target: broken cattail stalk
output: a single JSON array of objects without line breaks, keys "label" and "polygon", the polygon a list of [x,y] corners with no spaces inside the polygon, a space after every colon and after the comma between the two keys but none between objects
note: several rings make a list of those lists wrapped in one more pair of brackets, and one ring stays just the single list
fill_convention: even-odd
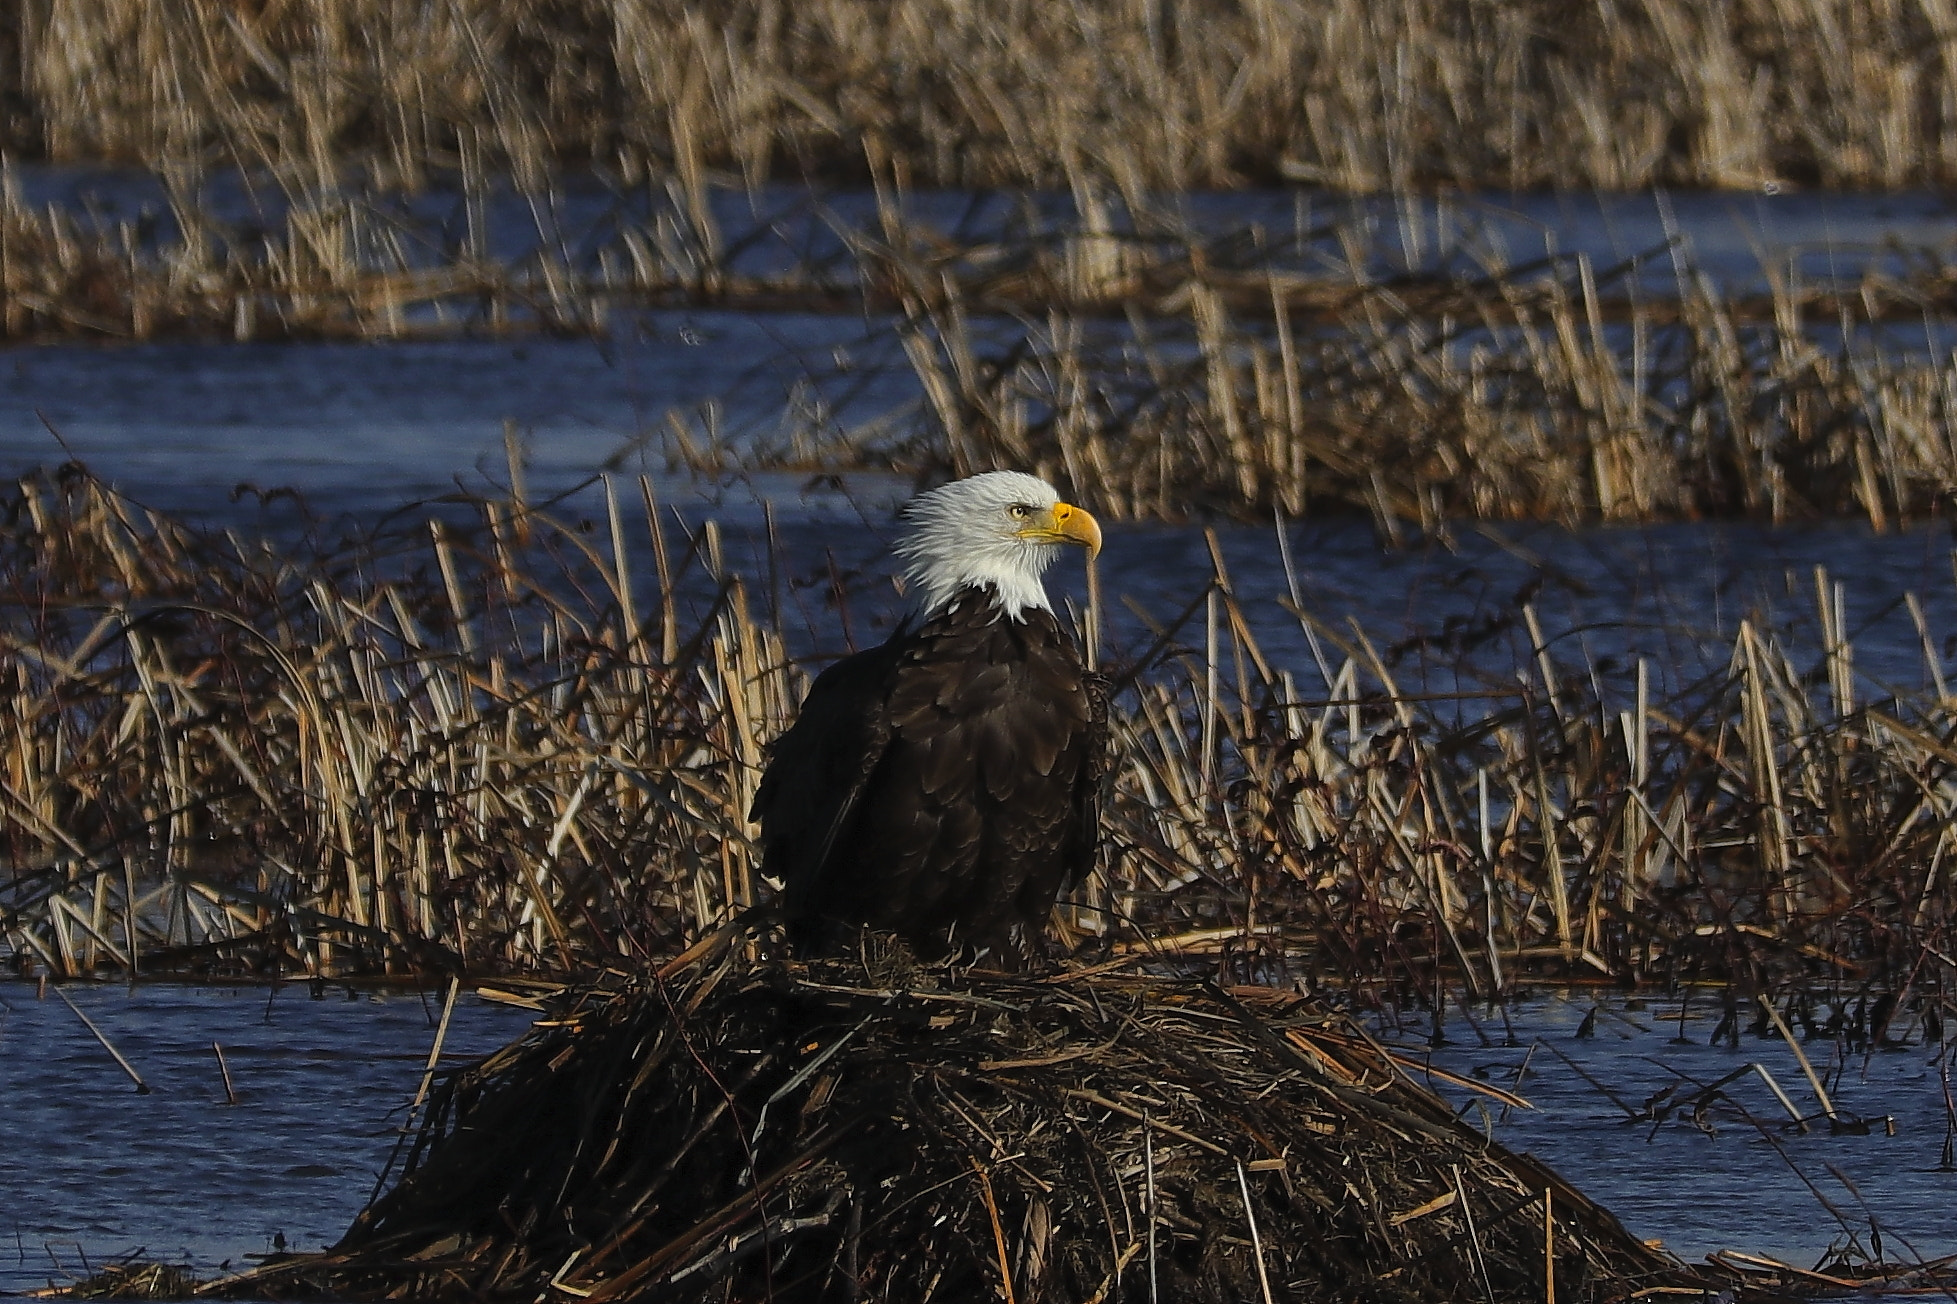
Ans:
[{"label": "broken cattail stalk", "polygon": [[410,1106],[409,1114],[412,1118],[426,1098],[435,1074],[462,982],[459,977],[451,977],[445,998],[436,1034],[416,1093]]},{"label": "broken cattail stalk", "polygon": [[227,1062],[221,1044],[213,1040],[212,1047],[220,1071],[225,1093],[225,1104],[235,1106],[238,1102]]},{"label": "broken cattail stalk", "polygon": [[53,991],[68,1007],[109,1054],[135,1085],[137,1094],[151,1094],[151,1090],[135,1069],[86,1014],[82,1012],[60,987],[56,986]]},{"label": "broken cattail stalk", "polygon": [[1836,1111],[1818,1075],[1773,1002],[1766,993],[1760,993],[1757,999],[1776,1029],[1797,1060],[1813,1091],[1824,1115],[1831,1120],[1836,1119]]}]

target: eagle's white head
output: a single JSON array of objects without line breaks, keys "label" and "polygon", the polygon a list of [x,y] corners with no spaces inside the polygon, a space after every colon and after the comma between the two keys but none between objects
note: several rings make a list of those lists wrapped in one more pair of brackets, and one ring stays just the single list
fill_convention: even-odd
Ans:
[{"label": "eagle's white head", "polygon": [[1053,487],[1033,475],[1004,471],[979,474],[938,487],[911,500],[901,512],[910,529],[894,548],[904,560],[906,577],[919,593],[926,619],[943,610],[962,589],[982,586],[995,592],[1006,616],[1021,620],[1028,609],[1051,610],[1041,577],[1064,543],[1086,546],[1091,559],[1101,548],[1101,531],[1092,514],[1061,501]]}]

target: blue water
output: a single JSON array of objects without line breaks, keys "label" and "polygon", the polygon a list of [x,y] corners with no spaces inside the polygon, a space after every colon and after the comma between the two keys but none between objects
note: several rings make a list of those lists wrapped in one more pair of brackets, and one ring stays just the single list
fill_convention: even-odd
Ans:
[{"label": "blue water", "polygon": [[[56,996],[37,1001],[32,984],[0,983],[0,1298],[68,1280],[120,1255],[185,1263],[206,1274],[241,1269],[274,1247],[318,1248],[335,1240],[367,1197],[398,1136],[433,1039],[440,998],[407,992],[311,995],[305,983],[280,988],[72,985],[64,988],[153,1088],[144,1096]],[[1568,993],[1522,998],[1508,1012],[1476,1011],[1494,1045],[1482,1046],[1465,1019],[1450,1011],[1448,1046],[1429,1052],[1424,1021],[1381,1030],[1409,1055],[1520,1093],[1535,1109],[1509,1109],[1440,1083],[1470,1123],[1543,1159],[1643,1235],[1690,1261],[1721,1247],[1769,1254],[1806,1267],[1853,1236],[1870,1249],[1872,1225],[1891,1260],[1957,1253],[1957,1174],[1936,1171],[1947,1126],[1936,1047],[1919,1044],[1920,1028],[1899,1026],[1913,1044],[1864,1057],[1816,1040],[1805,1045],[1841,1114],[1874,1121],[1870,1135],[1831,1135],[1823,1122],[1801,1135],[1755,1075],[1739,1080],[1709,1116],[1710,1134],[1684,1119],[1638,1124],[1537,1041],[1553,1045],[1633,1107],[1681,1073],[1704,1083],[1758,1060],[1806,1113],[1820,1110],[1785,1044],[1745,1037],[1739,1050],[1705,1045],[1718,1009],[1702,996],[1678,1045],[1675,1001],[1631,1011],[1613,1000],[1587,1040],[1574,1037],[1591,1001]],[[521,1032],[530,1015],[464,995],[451,1022],[445,1061],[490,1049]],[[211,1042],[223,1044],[240,1103],[227,1106]]]},{"label": "blue water", "polygon": [[238,520],[230,495],[240,484],[301,490],[317,513],[373,515],[403,503],[508,481],[507,428],[524,454],[531,492],[541,498],[605,471],[666,470],[670,448],[669,410],[701,429],[709,403],[729,442],[751,452],[783,425],[782,412],[816,362],[857,357],[872,381],[857,403],[885,410],[910,397],[885,356],[902,349],[883,332],[845,316],[654,313],[611,341],[549,339],[388,343],[57,345],[0,349],[0,465],[8,475],[73,456],[114,480],[149,506]]},{"label": "blue water", "polygon": [[[1700,994],[1681,1028],[1675,998],[1630,1011],[1614,998],[1602,1007],[1590,1038],[1575,1036],[1593,1002],[1577,992],[1515,1002],[1506,1023],[1496,1010],[1477,1010],[1490,1046],[1453,1010],[1445,1030],[1451,1044],[1430,1052],[1424,1024],[1399,1040],[1407,1055],[1520,1094],[1536,1108],[1514,1109],[1437,1082],[1470,1122],[1513,1148],[1533,1152],[1618,1216],[1630,1230],[1691,1261],[1722,1247],[1767,1255],[1812,1268],[1831,1248],[1879,1249],[1892,1262],[1928,1260],[1957,1252],[1957,1172],[1940,1170],[1946,1137],[1957,1118],[1947,1112],[1940,1063],[1957,1045],[1922,1044],[1920,1027],[1901,1019],[1895,1027],[1911,1044],[1871,1053],[1847,1050],[1824,1038],[1802,1042],[1839,1115],[1872,1122],[1868,1136],[1833,1133],[1793,1054],[1779,1038],[1743,1035],[1739,1047],[1706,1044],[1721,1015],[1718,995]],[[1666,1085],[1689,1080],[1705,1086],[1750,1063],[1762,1064],[1812,1124],[1801,1133],[1756,1072],[1734,1081],[1701,1127],[1685,1116],[1658,1123],[1627,1120],[1626,1112],[1549,1049],[1553,1046],[1635,1110]]]},{"label": "blue water", "polygon": [[[441,997],[329,989],[313,1000],[309,988],[68,985],[64,989],[152,1089],[141,1095],[107,1051],[53,993],[39,1000],[32,984],[0,983],[0,1297],[70,1280],[119,1255],[187,1264],[206,1274],[250,1267],[250,1257],[278,1246],[312,1250],[336,1240],[369,1194],[399,1135],[434,1039]],[[530,1015],[466,996],[459,1001],[444,1044],[444,1064],[494,1048],[523,1030]],[[228,1105],[212,1042],[222,1045],[239,1103]]]}]

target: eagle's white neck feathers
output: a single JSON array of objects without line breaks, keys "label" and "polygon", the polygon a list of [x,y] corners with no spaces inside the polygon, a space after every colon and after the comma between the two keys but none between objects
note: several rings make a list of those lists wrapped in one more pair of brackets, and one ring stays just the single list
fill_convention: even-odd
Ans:
[{"label": "eagle's white neck feathers", "polygon": [[1028,610],[1052,611],[1041,577],[1060,551],[1061,543],[1028,538],[1022,530],[1028,510],[1050,516],[1060,497],[1053,488],[1038,478],[1024,473],[1003,471],[980,474],[946,484],[911,499],[902,512],[909,529],[894,549],[905,561],[905,576],[918,595],[924,619],[941,613],[960,591],[973,586],[992,590],[1006,616],[1021,621]]}]

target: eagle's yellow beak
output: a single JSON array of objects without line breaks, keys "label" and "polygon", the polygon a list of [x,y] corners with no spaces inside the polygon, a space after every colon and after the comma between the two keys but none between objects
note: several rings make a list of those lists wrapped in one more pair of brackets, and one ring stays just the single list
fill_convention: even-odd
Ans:
[{"label": "eagle's yellow beak", "polygon": [[1101,530],[1095,518],[1085,510],[1063,502],[1052,507],[1049,519],[1033,522],[1019,532],[1022,537],[1045,543],[1072,543],[1086,546],[1090,559],[1098,556],[1102,542]]}]

